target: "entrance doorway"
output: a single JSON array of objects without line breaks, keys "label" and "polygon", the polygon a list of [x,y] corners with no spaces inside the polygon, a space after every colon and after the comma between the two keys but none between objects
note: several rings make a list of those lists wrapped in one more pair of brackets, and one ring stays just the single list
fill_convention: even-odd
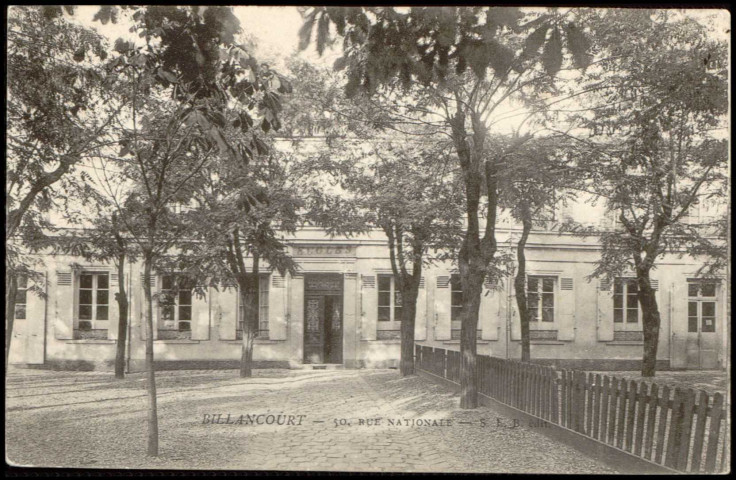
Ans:
[{"label": "entrance doorway", "polygon": [[304,363],[311,364],[335,363],[342,364],[343,344],[343,280],[341,274],[305,274],[304,357]]}]

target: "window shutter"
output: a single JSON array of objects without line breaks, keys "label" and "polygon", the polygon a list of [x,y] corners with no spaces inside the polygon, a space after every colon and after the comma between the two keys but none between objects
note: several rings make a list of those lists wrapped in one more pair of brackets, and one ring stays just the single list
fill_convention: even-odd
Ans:
[{"label": "window shutter", "polygon": [[119,275],[115,273],[110,273],[109,278],[109,293],[108,300],[109,304],[108,309],[108,322],[107,320],[108,330],[107,335],[109,340],[115,340],[118,338],[119,318],[119,306],[115,295],[119,293]]},{"label": "window shutter", "polygon": [[427,336],[427,301],[426,288],[424,288],[424,277],[421,277],[416,304],[415,327],[414,338],[418,341],[426,340]]},{"label": "window shutter", "polygon": [[201,285],[196,288],[203,291],[203,295],[193,292],[192,297],[192,305],[191,336],[191,340],[209,340],[210,330],[210,301],[211,289],[206,286]]},{"label": "window shutter", "polygon": [[481,340],[498,340],[498,327],[501,314],[500,306],[501,304],[503,288],[503,282],[501,281],[496,289],[491,289],[492,285],[491,282],[485,282],[483,292],[481,298],[479,321],[480,321],[481,335]]},{"label": "window shutter", "polygon": [[[673,368],[686,368],[688,365],[688,353],[689,336],[688,333],[688,284],[685,277],[681,276],[677,278],[677,281],[669,285],[670,301],[671,304],[668,313],[673,316],[670,323],[672,330],[670,336],[673,343],[672,348],[672,355],[670,359]],[[659,351],[667,352],[667,346],[664,341],[659,343]],[[662,304],[658,301],[661,316],[664,311]],[[662,317],[661,326],[668,325]]]},{"label": "window shutter", "polygon": [[572,341],[575,337],[575,301],[576,297],[574,287],[574,282],[572,278],[560,278],[560,291],[557,296],[558,305],[556,322],[558,326],[558,340]]},{"label": "window shutter", "polygon": [[74,287],[74,274],[70,271],[56,271],[56,288],[55,311],[54,331],[56,339],[74,339],[74,298],[75,294]]},{"label": "window shutter", "polygon": [[[151,274],[151,285],[152,293],[155,292],[156,285],[157,281],[157,278],[155,274]],[[145,273],[142,272],[140,275],[140,281],[141,289],[144,289],[145,285]]]},{"label": "window shutter", "polygon": [[451,299],[450,276],[436,276],[435,301],[436,322],[435,327],[435,340],[451,340]]},{"label": "window shutter", "polygon": [[[158,321],[160,313],[158,306],[158,302],[156,298],[156,294],[158,291],[156,287],[157,283],[157,279],[155,274],[151,274],[152,314],[153,341],[158,338]],[[146,330],[146,320],[147,310],[144,289],[145,285],[144,283],[145,275],[142,271],[140,275],[140,338],[145,341],[147,337]]]},{"label": "window shutter", "polygon": [[612,341],[614,337],[613,318],[613,295],[610,281],[606,279],[600,279],[598,283],[597,295],[598,341]]},{"label": "window shutter", "polygon": [[[44,337],[45,333],[46,300],[42,297],[33,292],[28,291],[26,298],[26,333],[28,341],[38,346],[45,343]],[[30,346],[25,349],[25,362],[31,364],[44,364],[44,352],[43,348],[34,348]],[[48,293],[46,272],[33,279],[29,278],[28,282],[28,286],[34,285],[43,291]],[[35,336],[35,340],[31,338]]]},{"label": "window shutter", "polygon": [[361,278],[361,339],[366,340],[376,340],[377,320],[377,311],[378,297],[376,285],[376,277],[363,275]]},{"label": "window shutter", "polygon": [[515,289],[514,282],[510,282],[510,300],[511,298],[510,307],[510,336],[511,340],[521,340],[521,332],[520,317],[518,311],[518,307],[516,302],[515,293]]},{"label": "window shutter", "polygon": [[236,335],[239,298],[239,291],[237,287],[233,286],[227,286],[223,285],[219,287],[217,295],[217,306],[215,312],[215,318],[219,321],[218,330],[220,340],[236,340]]},{"label": "window shutter", "polygon": [[287,336],[287,332],[285,286],[285,282],[284,277],[275,272],[270,275],[269,302],[268,311],[269,321],[269,339],[274,340],[286,340]]}]

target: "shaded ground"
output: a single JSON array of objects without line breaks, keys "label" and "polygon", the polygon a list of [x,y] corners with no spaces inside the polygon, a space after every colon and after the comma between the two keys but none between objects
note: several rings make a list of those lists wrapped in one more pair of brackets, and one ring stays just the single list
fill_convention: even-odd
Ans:
[{"label": "shaded ground", "polygon": [[[512,419],[505,418],[486,408],[469,411],[459,410],[457,396],[445,387],[415,377],[400,379],[396,370],[353,370],[319,371],[256,370],[254,379],[241,380],[235,371],[179,371],[158,373],[160,436],[160,457],[151,459],[144,455],[146,434],[144,377],[140,374],[129,375],[124,381],[115,381],[110,374],[97,372],[61,372],[14,370],[8,380],[6,410],[6,458],[14,464],[40,466],[194,469],[334,470],[347,471],[516,472],[564,473],[614,473],[607,467],[545,437],[533,428],[514,427]],[[220,422],[237,422],[241,415],[263,415],[293,415],[292,425],[213,424],[202,420],[221,413]],[[371,420],[379,425],[366,425]]]}]

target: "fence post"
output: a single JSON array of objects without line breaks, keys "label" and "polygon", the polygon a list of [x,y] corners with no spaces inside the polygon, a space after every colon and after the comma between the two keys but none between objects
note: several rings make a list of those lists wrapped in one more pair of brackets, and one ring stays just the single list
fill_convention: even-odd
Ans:
[{"label": "fence post", "polygon": [[709,400],[708,395],[705,391],[700,390],[699,401],[696,408],[696,417],[697,415],[694,434],[694,442],[692,456],[692,463],[691,472],[699,473],[702,460],[702,455],[705,433],[705,428],[707,416],[708,400]]},{"label": "fence post", "polygon": [[633,438],[637,398],[637,389],[640,385],[632,379],[629,385],[629,393],[627,415],[626,432],[625,449],[629,452],[633,452]]},{"label": "fence post", "polygon": [[667,449],[665,459],[665,466],[672,468],[676,468],[677,462],[677,456],[679,453],[679,448],[681,421],[682,415],[683,393],[679,387],[675,389],[672,407],[672,411],[670,423],[670,431],[668,437]]},{"label": "fence post", "polygon": [[715,467],[717,454],[719,443],[719,437],[721,422],[721,417],[723,413],[723,397],[721,393],[715,393],[713,397],[713,404],[711,408],[711,418],[706,456],[705,469],[706,473],[711,473],[715,472]]}]

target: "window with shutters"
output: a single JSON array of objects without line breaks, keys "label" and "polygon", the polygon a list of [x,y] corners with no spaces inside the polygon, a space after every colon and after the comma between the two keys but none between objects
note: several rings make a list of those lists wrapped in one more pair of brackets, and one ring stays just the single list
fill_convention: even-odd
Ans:
[{"label": "window with shutters", "polygon": [[613,311],[614,331],[642,331],[641,314],[638,301],[638,287],[636,278],[626,277],[619,277],[614,279]]},{"label": "window with shutters", "polygon": [[[461,280],[459,274],[452,274],[450,278],[451,296],[451,340],[459,340],[461,333],[461,323],[463,304],[463,292]],[[481,338],[481,329],[476,330],[476,338]]]},{"label": "window with shutters", "polygon": [[79,274],[79,280],[77,284],[76,307],[75,338],[106,338],[109,318],[109,304],[110,300],[109,281],[109,273],[85,271]]},{"label": "window with shutters", "polygon": [[177,274],[169,274],[161,276],[158,306],[159,312],[158,339],[191,339],[192,305],[194,284],[188,276]]},{"label": "window with shutters", "polygon": [[378,275],[378,294],[377,317],[378,323],[377,328],[378,334],[378,339],[385,339],[398,338],[394,332],[400,331],[402,311],[402,298],[400,290],[398,289],[393,275]]},{"label": "window with shutters", "polygon": [[693,280],[688,281],[688,332],[695,333],[712,333],[716,331],[716,310],[717,305],[716,296],[717,286],[716,282]]},{"label": "window with shutters", "polygon": [[555,296],[557,277],[551,276],[527,276],[527,303],[530,315],[530,322],[537,323],[541,322],[548,323],[553,323],[555,320]]},{"label": "window with shutters", "polygon": [[[269,273],[259,274],[259,305],[258,330],[256,333],[256,338],[269,339],[269,322],[268,318],[269,306],[269,285],[270,277]],[[242,340],[243,336],[243,323],[245,316],[245,310],[239,295],[238,296],[238,320],[236,330],[236,339]]]},{"label": "window with shutters", "polygon": [[26,319],[27,313],[28,277],[25,275],[19,275],[17,279],[17,288],[15,302],[14,318],[17,320],[22,320]]}]

